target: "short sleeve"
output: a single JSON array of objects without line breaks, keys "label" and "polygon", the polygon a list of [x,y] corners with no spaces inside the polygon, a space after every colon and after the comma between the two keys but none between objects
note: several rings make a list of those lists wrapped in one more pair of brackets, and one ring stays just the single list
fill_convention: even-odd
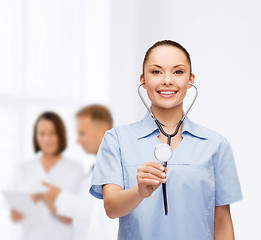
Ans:
[{"label": "short sleeve", "polygon": [[94,196],[98,198],[103,199],[102,189],[102,185],[109,184],[114,184],[118,185],[124,189],[124,185],[122,165],[120,149],[120,146],[116,130],[112,129],[105,133],[104,137],[101,144],[97,155],[97,159],[95,164],[90,192]]},{"label": "short sleeve", "polygon": [[243,199],[240,183],[239,181],[235,163],[231,147],[228,141],[226,140],[222,143],[221,143],[219,151],[216,157],[215,168],[215,206],[227,205],[239,201]]}]

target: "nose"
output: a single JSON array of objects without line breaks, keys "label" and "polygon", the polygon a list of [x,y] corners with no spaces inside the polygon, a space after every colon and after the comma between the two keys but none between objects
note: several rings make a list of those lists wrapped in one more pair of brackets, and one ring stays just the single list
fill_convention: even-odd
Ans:
[{"label": "nose", "polygon": [[173,85],[173,80],[171,76],[171,74],[168,74],[166,73],[163,80],[163,85],[168,85],[166,86]]},{"label": "nose", "polygon": [[45,135],[43,139],[46,144],[50,143],[51,139],[51,136],[47,135]]}]

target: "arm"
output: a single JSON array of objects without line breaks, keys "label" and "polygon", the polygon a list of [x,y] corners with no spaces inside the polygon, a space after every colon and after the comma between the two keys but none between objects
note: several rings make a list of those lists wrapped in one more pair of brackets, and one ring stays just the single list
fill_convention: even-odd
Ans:
[{"label": "arm", "polygon": [[[55,202],[55,205],[57,210],[57,214],[73,218],[77,218],[85,221],[85,222],[90,220],[92,216],[94,210],[96,206],[96,202],[97,200],[91,196],[89,192],[85,192],[88,194],[85,196],[79,196],[70,192],[64,191],[62,191],[58,196]],[[86,191],[88,191],[88,189],[86,186]]]},{"label": "arm", "polygon": [[223,206],[216,206],[215,209],[214,228],[214,240],[234,240],[234,236],[233,225],[230,212],[230,207],[229,205],[225,205]]},{"label": "arm", "polygon": [[51,213],[61,221],[66,224],[70,224],[72,221],[72,219],[68,217],[64,216],[62,216],[59,214],[57,214],[57,212],[55,204],[54,204],[57,197],[60,193],[61,191],[62,190],[57,187],[48,183],[44,182],[43,184],[48,187],[49,187],[49,191],[43,194],[36,194],[34,197],[38,199],[43,201],[49,209]]},{"label": "arm", "polygon": [[121,217],[126,215],[132,212],[143,200],[143,199],[148,197],[159,187],[161,183],[166,183],[166,175],[164,171],[168,170],[161,165],[161,164],[154,162],[149,162],[138,168],[137,179],[138,184],[130,189],[124,191],[120,186],[112,184],[108,184],[103,186],[102,191],[103,189],[104,206],[108,217],[113,218]]},{"label": "arm", "polygon": [[55,206],[53,202],[49,201],[48,199],[44,197],[43,200],[43,201],[49,209],[51,213],[61,221],[66,224],[70,224],[72,223],[72,219],[68,217],[60,215],[61,214],[58,214]]},{"label": "arm", "polygon": [[[84,172],[84,170],[82,166],[81,165],[77,166],[74,170],[70,175],[71,176],[67,176],[67,184],[65,189],[69,191],[69,192],[76,193],[78,192],[81,185],[85,177]],[[78,163],[76,164],[78,165]]]}]

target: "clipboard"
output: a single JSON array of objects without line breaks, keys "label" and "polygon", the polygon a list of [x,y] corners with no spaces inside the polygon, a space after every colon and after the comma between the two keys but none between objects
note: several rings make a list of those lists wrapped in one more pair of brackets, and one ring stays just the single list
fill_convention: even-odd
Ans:
[{"label": "clipboard", "polygon": [[19,212],[26,216],[31,216],[37,214],[38,211],[37,206],[33,201],[31,198],[29,193],[23,192],[6,190],[2,190],[2,193],[7,202],[10,207],[10,208],[14,209]]}]

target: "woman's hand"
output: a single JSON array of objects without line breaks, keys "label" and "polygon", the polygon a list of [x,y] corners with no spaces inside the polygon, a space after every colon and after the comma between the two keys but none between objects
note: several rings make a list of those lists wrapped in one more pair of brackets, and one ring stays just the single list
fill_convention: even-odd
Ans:
[{"label": "woman's hand", "polygon": [[30,196],[33,202],[36,204],[39,202],[40,198],[37,194],[31,194]]},{"label": "woman's hand", "polygon": [[23,221],[24,216],[20,213],[17,211],[13,209],[11,211],[11,220],[16,223],[17,222],[21,221],[22,219]]},{"label": "woman's hand", "polygon": [[57,212],[55,205],[55,202],[57,198],[61,191],[62,190],[54,185],[44,182],[42,183],[49,188],[49,192],[48,190],[47,192],[34,195],[34,197],[38,200],[40,200],[47,206],[51,213],[61,221],[66,224],[70,224],[72,223],[72,219],[68,217],[58,215]]},{"label": "woman's hand", "polygon": [[125,216],[131,213],[143,200],[151,195],[153,191],[157,189],[161,183],[166,183],[166,174],[167,168],[158,163],[154,162],[149,162],[138,168],[137,177],[136,175],[138,184],[133,187],[129,189],[123,190],[120,186],[113,184],[109,184],[103,185],[102,189],[103,191],[104,205],[107,215],[111,218],[115,218]]},{"label": "woman's hand", "polygon": [[165,183],[167,182],[166,175],[167,168],[156,162],[148,162],[138,168],[137,176],[138,188],[138,192],[141,197],[146,198],[150,196],[160,185],[161,183]]}]

